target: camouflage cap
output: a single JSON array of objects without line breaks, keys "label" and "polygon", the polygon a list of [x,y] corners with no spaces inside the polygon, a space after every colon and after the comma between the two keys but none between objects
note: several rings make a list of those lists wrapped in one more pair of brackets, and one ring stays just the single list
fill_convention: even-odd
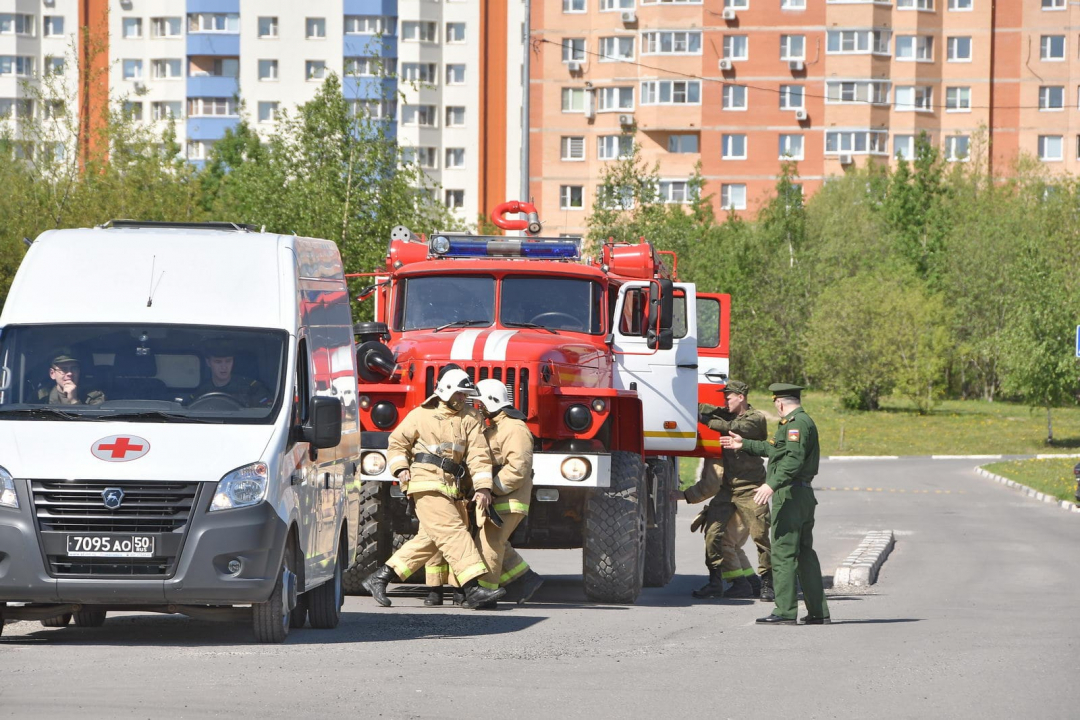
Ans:
[{"label": "camouflage cap", "polygon": [[774,399],[778,397],[789,397],[800,398],[803,387],[797,385],[786,383],[772,383],[768,389],[772,394]]},{"label": "camouflage cap", "polygon": [[51,364],[55,366],[61,363],[80,363],[69,348],[59,348],[55,353],[51,360]]},{"label": "camouflage cap", "polygon": [[734,380],[728,380],[728,381],[723,391],[726,394],[731,393],[740,394],[746,396],[749,392],[749,387],[745,382]]}]

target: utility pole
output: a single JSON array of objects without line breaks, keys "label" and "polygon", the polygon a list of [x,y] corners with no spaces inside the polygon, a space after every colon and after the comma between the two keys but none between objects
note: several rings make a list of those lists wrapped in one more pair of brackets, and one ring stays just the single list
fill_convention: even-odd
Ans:
[{"label": "utility pole", "polygon": [[531,0],[524,0],[523,61],[523,94],[521,123],[522,127],[521,172],[521,181],[520,202],[530,202],[529,164],[530,156],[530,137],[529,133],[530,119],[530,64],[531,42]]}]

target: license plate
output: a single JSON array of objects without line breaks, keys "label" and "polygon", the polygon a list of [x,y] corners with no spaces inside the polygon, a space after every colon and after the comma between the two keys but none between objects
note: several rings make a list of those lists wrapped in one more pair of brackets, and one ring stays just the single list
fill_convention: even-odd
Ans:
[{"label": "license plate", "polygon": [[77,557],[135,558],[150,557],[154,555],[155,538],[151,536],[131,535],[67,535],[67,555]]}]

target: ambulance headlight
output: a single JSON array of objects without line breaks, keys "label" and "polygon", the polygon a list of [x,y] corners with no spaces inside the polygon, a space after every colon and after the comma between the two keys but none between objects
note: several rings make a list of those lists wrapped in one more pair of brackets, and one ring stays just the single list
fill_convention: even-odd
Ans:
[{"label": "ambulance headlight", "polygon": [[0,506],[18,509],[19,504],[12,477],[8,471],[4,468],[0,466]]},{"label": "ambulance headlight", "polygon": [[561,465],[561,474],[567,480],[575,482],[579,482],[588,478],[591,472],[591,464],[587,459],[578,457],[571,457],[563,461]]},{"label": "ambulance headlight", "polygon": [[253,463],[230,472],[219,481],[210,507],[210,511],[238,508],[256,505],[264,500],[268,484],[268,466],[264,463]]},{"label": "ambulance headlight", "polygon": [[385,470],[386,466],[386,459],[382,453],[376,452],[368,452],[363,455],[361,461],[361,470],[364,475],[375,476],[382,474]]}]

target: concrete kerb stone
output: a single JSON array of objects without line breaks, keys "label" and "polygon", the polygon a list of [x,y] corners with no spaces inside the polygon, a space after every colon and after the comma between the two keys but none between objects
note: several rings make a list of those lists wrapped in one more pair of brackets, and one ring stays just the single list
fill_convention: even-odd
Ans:
[{"label": "concrete kerb stone", "polygon": [[977,473],[998,483],[1017,490],[1023,494],[1036,500],[1056,505],[1065,510],[1080,514],[1080,505],[1067,500],[1061,500],[1054,496],[1036,490],[1032,488],[986,470],[981,465],[974,469]]},{"label": "concrete kerb stone", "polygon": [[875,583],[881,566],[895,545],[895,537],[892,530],[870,531],[858,546],[835,571],[833,579],[833,587],[866,587]]}]

